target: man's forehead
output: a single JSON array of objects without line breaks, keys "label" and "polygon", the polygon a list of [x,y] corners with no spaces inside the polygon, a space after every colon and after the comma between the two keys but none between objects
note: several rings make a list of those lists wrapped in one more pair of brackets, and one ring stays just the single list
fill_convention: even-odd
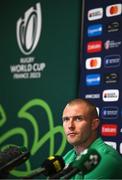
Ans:
[{"label": "man's forehead", "polygon": [[63,114],[70,112],[74,112],[74,113],[78,111],[78,112],[82,112],[87,113],[89,109],[87,105],[84,103],[76,103],[78,104],[74,103],[76,104],[67,104],[63,112]]},{"label": "man's forehead", "polygon": [[65,108],[65,109],[68,108],[72,108],[72,107],[74,108],[77,107],[75,108],[80,107],[87,107],[88,109],[88,105],[86,103],[82,102],[83,103],[79,102],[81,103],[70,103],[72,104],[68,103]]}]

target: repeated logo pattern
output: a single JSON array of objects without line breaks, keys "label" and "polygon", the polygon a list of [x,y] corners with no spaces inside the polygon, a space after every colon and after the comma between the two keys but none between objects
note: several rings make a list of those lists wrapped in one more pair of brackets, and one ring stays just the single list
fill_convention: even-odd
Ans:
[{"label": "repeated logo pattern", "polygon": [[[81,36],[82,37],[81,50],[81,73],[80,78],[81,76],[80,87],[80,96],[90,100],[94,102],[99,109],[99,114],[101,121],[101,129],[100,133],[105,141],[109,144],[115,148],[122,154],[122,140],[121,136],[122,132],[122,117],[121,112],[122,106],[121,102],[122,98],[121,73],[121,67],[122,45],[122,35],[121,37],[122,31],[121,27],[122,17],[122,5],[121,1],[117,3],[112,4],[111,2],[95,1],[89,2],[88,0],[84,0],[83,8],[85,6],[84,13],[82,27],[83,28]],[[94,9],[92,4],[92,3],[94,3]]]}]

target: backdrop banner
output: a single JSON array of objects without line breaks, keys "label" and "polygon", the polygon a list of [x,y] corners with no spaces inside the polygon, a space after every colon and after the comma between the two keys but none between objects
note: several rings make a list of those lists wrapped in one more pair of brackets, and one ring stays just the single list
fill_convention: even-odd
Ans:
[{"label": "backdrop banner", "polygon": [[18,178],[29,175],[31,171],[41,166],[41,163],[51,155],[63,155],[67,150],[69,146],[66,144],[66,140],[63,132],[61,115],[64,106],[69,99],[75,98],[78,94],[78,77],[79,73],[78,71],[80,55],[79,56],[80,43],[79,41],[80,37],[81,7],[81,1],[67,0],[50,0],[28,0],[24,1],[5,1],[1,4],[0,9],[1,26],[0,31],[0,80],[1,84],[0,91],[0,146],[1,150],[12,144],[28,148],[31,153],[30,159],[10,172],[10,177],[14,178]]}]

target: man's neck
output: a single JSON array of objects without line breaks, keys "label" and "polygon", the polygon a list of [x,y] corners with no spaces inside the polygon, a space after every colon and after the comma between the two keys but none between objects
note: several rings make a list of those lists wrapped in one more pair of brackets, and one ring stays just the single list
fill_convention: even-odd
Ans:
[{"label": "man's neck", "polygon": [[78,145],[74,146],[74,148],[76,152],[77,156],[78,155],[90,146],[97,138],[96,136],[92,138],[86,142],[85,142],[80,145]]}]

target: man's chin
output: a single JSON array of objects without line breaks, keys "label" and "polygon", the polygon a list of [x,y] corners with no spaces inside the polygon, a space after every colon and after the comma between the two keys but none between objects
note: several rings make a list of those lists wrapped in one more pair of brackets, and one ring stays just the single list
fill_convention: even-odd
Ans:
[{"label": "man's chin", "polygon": [[75,141],[71,140],[67,140],[69,141],[67,142],[73,146],[77,146],[79,143],[78,142],[74,140]]}]

